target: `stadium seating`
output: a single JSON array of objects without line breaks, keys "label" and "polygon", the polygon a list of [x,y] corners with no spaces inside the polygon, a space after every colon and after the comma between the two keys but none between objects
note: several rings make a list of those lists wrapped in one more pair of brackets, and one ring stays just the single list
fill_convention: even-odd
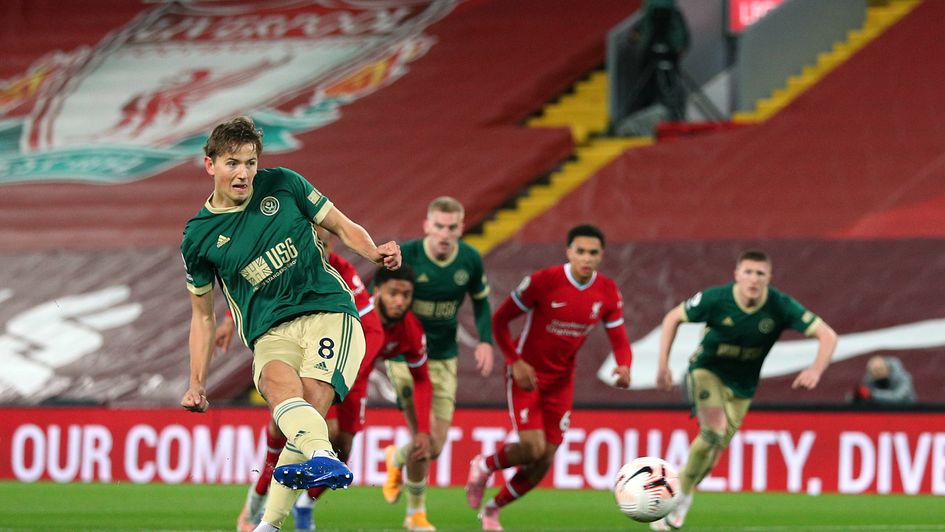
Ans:
[{"label": "stadium seating", "polygon": [[[799,397],[786,384],[788,372],[760,390],[758,401],[789,402],[844,402],[851,385],[861,377],[865,360],[841,348],[856,335],[942,319],[940,291],[929,289],[944,269],[940,256],[945,246],[945,174],[941,163],[943,146],[939,116],[945,108],[940,88],[945,82],[945,64],[939,59],[945,51],[936,21],[945,14],[945,3],[924,2],[763,123],[625,151],[552,209],[535,218],[490,254],[488,264],[495,292],[503,293],[515,287],[523,272],[564,259],[562,237],[572,223],[588,221],[600,224],[609,238],[603,271],[618,279],[626,297],[631,338],[636,345],[656,327],[666,310],[706,285],[728,283],[738,250],[751,244],[765,247],[774,258],[774,284],[789,291],[851,339],[842,339],[838,360],[815,392]],[[942,341],[937,335],[906,328],[868,346],[897,353],[913,372],[921,399],[934,402],[945,400],[940,376]],[[602,392],[594,375],[609,348],[601,334],[584,349],[585,360],[577,396],[586,402],[619,401],[623,394]],[[639,355],[637,382],[652,378],[653,351]],[[681,401],[680,395],[638,393],[632,401]]]},{"label": "stadium seating", "polygon": [[[510,239],[486,255],[496,304],[529,270],[564,260],[562,236],[571,224],[586,221],[600,224],[609,236],[605,272],[618,279],[627,297],[631,339],[642,343],[668,308],[703,285],[725,282],[737,248],[761,243],[774,254],[778,283],[844,332],[874,331],[936,318],[937,294],[927,289],[939,275],[945,197],[938,118],[944,102],[937,90],[945,81],[937,26],[945,6],[926,1],[763,123],[628,150],[565,195],[555,196],[531,212],[524,227],[503,227]],[[30,165],[45,160],[22,136],[42,118],[34,115],[61,86],[42,68],[105,57],[121,34],[108,32],[137,23],[134,15],[153,6],[124,3],[104,17],[85,17],[86,28],[62,33],[42,24],[48,4],[11,2],[0,9],[16,30],[3,33],[7,59],[0,65],[1,146],[7,151],[10,170],[0,181],[0,252],[16,284],[0,286],[0,318],[11,369],[0,386],[2,402],[73,401],[119,404],[174,404],[185,380],[187,303],[176,250],[182,225],[206,197],[210,185],[199,163],[199,133],[161,151],[156,173],[134,172],[125,184],[76,182],[64,171],[43,173]],[[573,2],[474,0],[460,4],[420,31],[419,56],[366,64],[387,75],[368,92],[355,74],[330,86],[332,94],[350,96],[323,127],[299,126],[280,114],[303,98],[278,101],[258,115],[274,129],[263,162],[297,168],[379,239],[418,237],[424,206],[433,195],[454,194],[468,206],[468,225],[475,226],[537,178],[560,166],[574,151],[574,136],[562,127],[523,127],[526,118],[601,63],[604,32],[640,4],[611,0],[595,2],[592,10]],[[585,351],[579,402],[617,402],[626,397],[597,388],[596,370],[606,363],[604,342],[595,336]],[[217,358],[212,394],[228,398],[246,387],[247,353]],[[840,361],[823,388],[805,400],[838,401],[861,364]],[[899,353],[916,374],[932,377],[940,372],[917,372],[939,345],[929,338]],[[459,392],[463,402],[501,401],[501,382],[496,378]],[[919,398],[942,399],[940,385],[918,379]],[[666,403],[680,398],[635,391],[634,400]],[[469,357],[461,357],[462,378],[477,378]],[[788,393],[773,392],[758,399],[785,401]],[[74,311],[70,316],[52,310],[66,301]],[[83,12],[105,9],[103,2],[82,8]],[[127,98],[131,89],[120,89],[111,98]],[[44,181],[23,182],[24,174]]]},{"label": "stadium seating", "polygon": [[[426,204],[436,195],[451,194],[465,202],[468,226],[475,225],[527,184],[553,169],[572,154],[573,140],[565,128],[527,128],[519,125],[532,113],[602,61],[605,31],[638,7],[640,1],[600,0],[591,8],[565,0],[494,0],[406,2],[399,31],[382,31],[394,18],[377,15],[377,31],[349,63],[317,65],[339,74],[316,76],[302,88],[279,89],[299,68],[269,76],[274,82],[255,81],[256,72],[293,59],[277,25],[252,26],[252,46],[211,33],[202,24],[203,16],[230,17],[225,8],[194,11],[195,5],[94,1],[81,3],[7,2],[0,6],[5,60],[0,63],[0,145],[8,170],[0,179],[0,253],[15,284],[0,287],[0,323],[5,323],[9,363],[0,384],[0,402],[67,401],[116,404],[175,404],[186,380],[187,298],[177,249],[183,225],[203,204],[212,185],[201,164],[203,136],[210,126],[235,114],[251,114],[267,131],[263,166],[286,166],[299,171],[379,240],[419,237]],[[216,358],[210,396],[227,398],[247,387],[249,358],[245,349]],[[315,2],[302,15],[320,17],[329,46],[344,47],[368,30],[337,23],[338,12]],[[219,76],[248,88],[235,96],[253,104],[231,108],[231,98],[217,98],[220,86],[198,84],[204,75]],[[281,20],[290,28],[299,14],[281,5],[266,7],[267,20]],[[248,57],[260,54],[247,72],[224,70],[234,63],[229,46]],[[47,23],[52,17],[74,21],[67,28]],[[75,314],[55,311],[66,300]],[[347,41],[329,40],[348,30]],[[252,12],[229,23],[246,23]],[[265,102],[255,95],[272,92]]]}]

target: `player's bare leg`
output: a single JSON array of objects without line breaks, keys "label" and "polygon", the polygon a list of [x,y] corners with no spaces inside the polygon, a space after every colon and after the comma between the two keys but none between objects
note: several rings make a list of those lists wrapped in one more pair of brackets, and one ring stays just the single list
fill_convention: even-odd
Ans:
[{"label": "player's bare leg", "polygon": [[431,447],[432,459],[434,460],[438,458],[445,444],[451,424],[451,420],[443,419],[435,415],[431,415],[431,423],[430,427],[431,431]]}]

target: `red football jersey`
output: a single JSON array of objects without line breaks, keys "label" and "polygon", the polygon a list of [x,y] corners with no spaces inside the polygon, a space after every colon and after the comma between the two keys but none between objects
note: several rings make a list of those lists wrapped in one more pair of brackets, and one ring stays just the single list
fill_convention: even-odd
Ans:
[{"label": "red football jersey", "polygon": [[418,432],[430,433],[430,415],[433,391],[427,364],[426,337],[421,323],[411,311],[407,311],[403,318],[384,329],[384,343],[377,355],[387,360],[403,353],[406,362],[414,381],[414,404]]},{"label": "red football jersey", "polygon": [[[571,274],[569,264],[564,264],[539,270],[524,278],[510,296],[510,301],[522,312],[528,314],[521,335],[513,345],[502,346],[504,351],[512,349],[515,355],[520,356],[540,374],[559,374],[575,369],[576,353],[596,324],[601,321],[607,329],[624,328],[623,301],[615,281],[596,271],[585,285],[581,285]],[[630,365],[630,346],[622,329],[620,334],[609,334],[618,364]],[[496,336],[508,336],[508,322],[502,323],[509,314],[496,312]]]},{"label": "red football jersey", "polygon": [[405,355],[405,359],[409,367],[417,367],[425,364],[427,359],[425,334],[422,325],[411,311],[407,311],[403,319],[384,329],[385,335],[385,341],[378,355],[386,360],[400,354]]}]

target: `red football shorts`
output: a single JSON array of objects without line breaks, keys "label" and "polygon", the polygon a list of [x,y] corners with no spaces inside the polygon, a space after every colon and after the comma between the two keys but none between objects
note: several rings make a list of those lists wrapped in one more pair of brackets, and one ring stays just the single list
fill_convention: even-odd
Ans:
[{"label": "red football shorts", "polygon": [[509,413],[515,431],[530,430],[543,430],[548,443],[558,445],[562,443],[564,434],[570,424],[570,418],[573,401],[573,372],[565,375],[552,378],[539,375],[537,388],[530,390],[525,390],[516,385],[509,368],[506,376]]}]

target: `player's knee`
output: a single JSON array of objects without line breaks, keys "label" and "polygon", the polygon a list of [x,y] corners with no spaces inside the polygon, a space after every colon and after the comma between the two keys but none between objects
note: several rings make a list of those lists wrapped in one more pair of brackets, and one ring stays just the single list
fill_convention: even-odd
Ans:
[{"label": "player's knee", "polygon": [[543,459],[545,454],[545,442],[542,440],[528,440],[519,442],[526,459],[530,462],[537,462]]},{"label": "player's knee", "polygon": [[309,378],[302,378],[301,381],[304,392],[304,397],[324,418],[336,397],[336,393],[334,388],[330,383]]},{"label": "player's knee", "polygon": [[297,371],[287,364],[279,360],[273,360],[266,363],[261,370],[258,382],[260,393],[271,402],[274,401],[278,404],[278,400],[283,395],[291,397],[303,395],[302,383]]},{"label": "player's knee", "polygon": [[435,437],[431,439],[430,459],[435,460],[439,457],[442,451],[444,446],[444,442],[440,441]]},{"label": "player's knee", "polygon": [[554,451],[552,447],[546,445],[542,454],[540,458],[536,460],[536,464],[538,469],[547,472],[553,464],[554,460]]},{"label": "player's knee", "polygon": [[723,449],[727,443],[726,434],[709,429],[702,428],[698,439],[702,441],[707,448],[707,450],[716,449]]}]

